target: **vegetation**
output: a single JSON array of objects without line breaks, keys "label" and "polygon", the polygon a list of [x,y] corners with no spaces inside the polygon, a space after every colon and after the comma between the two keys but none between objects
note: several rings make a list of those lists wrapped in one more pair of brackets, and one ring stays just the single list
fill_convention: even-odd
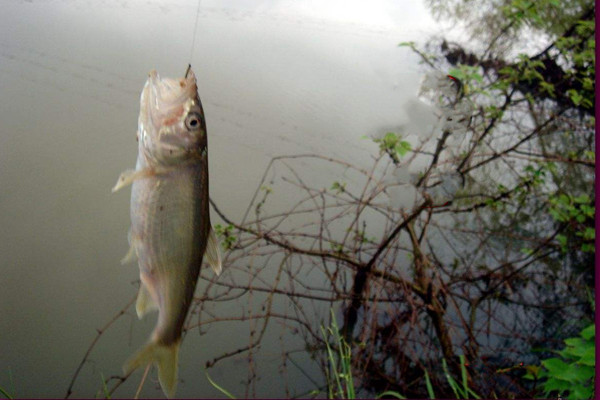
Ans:
[{"label": "vegetation", "polygon": [[[245,397],[256,396],[257,375],[256,355],[264,348],[281,345],[281,372],[284,377],[294,367],[314,383],[315,391],[297,394],[284,378],[280,388],[286,397],[326,393],[330,397],[391,396],[457,398],[530,398],[560,394],[575,398],[592,397],[594,338],[593,320],[595,213],[594,173],[595,165],[595,45],[594,2],[581,0],[428,0],[437,18],[462,24],[472,37],[462,43],[439,37],[423,45],[403,42],[399,51],[413,51],[421,57],[426,78],[420,95],[439,118],[436,128],[427,132],[390,132],[374,139],[380,150],[368,171],[348,161],[315,154],[277,157],[270,162],[244,217],[236,222],[212,204],[225,224],[214,227],[228,253],[223,262],[228,268],[218,280],[207,275],[186,329],[202,330],[213,324],[240,321],[249,327],[249,343],[207,362],[207,368],[243,353],[248,359]],[[315,376],[305,371],[296,360],[298,342],[322,372]],[[304,169],[307,165],[345,178],[324,184]],[[245,300],[227,314],[213,312],[216,302],[233,301]],[[279,195],[288,207],[277,211],[270,200]],[[418,144],[409,144],[408,135],[418,136]],[[128,377],[118,377],[115,388]],[[552,355],[565,342],[566,348]]]},{"label": "vegetation", "polygon": [[[335,315],[332,310],[331,326],[327,328],[321,328],[326,347],[329,364],[329,368],[326,372],[327,392],[329,398],[343,398],[352,399],[356,398],[353,377],[351,370],[351,349],[344,339],[339,333],[339,329],[335,320]],[[331,346],[328,339],[331,335],[334,339],[334,344]],[[337,357],[332,348],[337,348]]]},{"label": "vegetation", "polygon": [[[10,369],[8,370],[9,380],[12,388],[11,391],[8,391],[1,386],[0,387],[0,398],[3,397],[7,399],[13,399],[15,395],[16,391],[15,390],[13,379],[11,370]],[[11,396],[10,392],[11,393],[13,394]]]},{"label": "vegetation", "polygon": [[13,397],[1,387],[0,388],[0,394],[6,398],[9,399],[13,399]]},{"label": "vegetation", "polygon": [[523,377],[528,379],[547,378],[543,385],[544,397],[565,397],[579,399],[586,399],[593,398],[594,391],[595,361],[595,326],[591,325],[582,330],[579,337],[565,339],[566,349],[554,352],[560,356],[542,360],[543,371],[537,368],[530,368],[528,374]]}]

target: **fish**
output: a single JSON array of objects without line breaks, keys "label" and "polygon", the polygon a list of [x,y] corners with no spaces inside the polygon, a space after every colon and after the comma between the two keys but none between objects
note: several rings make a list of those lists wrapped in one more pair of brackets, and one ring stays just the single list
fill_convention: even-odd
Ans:
[{"label": "fish", "polygon": [[148,342],[123,365],[124,373],[128,375],[138,368],[152,363],[157,366],[160,385],[166,396],[171,399],[175,394],[178,372],[178,357],[184,323],[192,301],[204,256],[217,275],[221,274],[222,264],[218,241],[210,223],[209,202],[208,146],[205,116],[199,96],[195,73],[188,67],[185,77],[180,79],[162,78],[154,69],[150,72],[141,94],[137,136],[138,148],[136,167],[121,174],[111,191],[115,192],[128,185],[132,186],[130,208],[131,227],[128,236],[130,248],[121,263],[138,262],[141,283],[136,303],[136,313],[140,319],[150,312],[158,309],[158,320]]}]

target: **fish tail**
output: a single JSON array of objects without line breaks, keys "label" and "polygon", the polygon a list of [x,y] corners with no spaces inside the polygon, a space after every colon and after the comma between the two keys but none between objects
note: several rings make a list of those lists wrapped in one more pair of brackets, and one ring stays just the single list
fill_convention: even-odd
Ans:
[{"label": "fish tail", "polygon": [[163,391],[168,398],[173,398],[176,389],[178,369],[178,357],[180,341],[167,345],[156,343],[153,340],[131,357],[125,364],[123,368],[125,375],[129,374],[139,367],[145,366],[151,363],[155,364],[158,368],[158,375],[160,384]]}]

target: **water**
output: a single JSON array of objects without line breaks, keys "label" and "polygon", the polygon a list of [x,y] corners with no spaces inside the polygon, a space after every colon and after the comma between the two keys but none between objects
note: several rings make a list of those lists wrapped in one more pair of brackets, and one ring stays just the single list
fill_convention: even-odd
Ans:
[{"label": "water", "polygon": [[[193,1],[7,1],[3,2],[0,20],[0,167],[0,264],[3,270],[0,280],[4,299],[0,304],[0,386],[19,397],[62,397],[80,360],[99,329],[136,294],[137,267],[118,264],[127,249],[126,235],[129,216],[129,190],[111,196],[110,189],[122,170],[133,167],[136,153],[135,133],[140,92],[149,70],[155,68],[164,76],[182,76],[188,63],[197,4]],[[195,69],[208,122],[211,196],[229,217],[239,221],[271,156],[314,152],[368,165],[377,147],[361,135],[376,135],[413,122],[406,107],[416,100],[420,74],[416,59],[409,51],[397,48],[399,41],[422,40],[434,25],[422,4],[414,2],[304,2],[255,0],[244,2],[202,1],[192,64]],[[123,361],[145,341],[154,324],[154,316],[139,322],[130,311],[104,334],[75,386],[75,396],[94,396],[101,385],[101,376],[118,375]],[[223,396],[208,384],[203,371],[204,363],[219,354],[248,344],[248,321],[211,327],[205,335],[193,330],[182,346],[180,396]],[[276,330],[268,333],[276,349],[260,357],[257,396],[284,396],[283,382],[269,381],[281,355]],[[242,380],[247,376],[247,361],[241,356],[210,370],[211,377],[240,397],[244,394]],[[301,372],[291,372],[289,385],[297,394],[315,387]],[[123,397],[132,396],[139,381],[139,374],[114,394]],[[307,164],[307,171],[327,183],[336,178]],[[143,397],[162,397],[152,382],[144,387]],[[235,311],[243,300],[222,305]],[[298,362],[310,365],[305,356],[298,355]]]}]

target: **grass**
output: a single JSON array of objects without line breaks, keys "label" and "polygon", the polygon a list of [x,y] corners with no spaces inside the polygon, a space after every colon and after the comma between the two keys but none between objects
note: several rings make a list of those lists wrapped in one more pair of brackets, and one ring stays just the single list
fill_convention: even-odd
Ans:
[{"label": "grass", "polygon": [[[448,370],[447,364],[445,359],[442,359],[442,364],[445,375],[447,380],[457,399],[468,399],[472,398],[479,399],[481,398],[472,390],[468,386],[467,373],[465,365],[465,360],[464,355],[460,355],[461,379],[461,384],[458,383],[450,374]],[[428,386],[431,386],[430,382]]]},{"label": "grass", "polygon": [[9,394],[1,387],[0,388],[0,394],[8,399],[13,399],[13,397]]},{"label": "grass", "polygon": [[236,397],[228,391],[220,386],[210,378],[207,371],[205,371],[206,376],[211,385],[229,398],[232,399],[236,399]]},{"label": "grass", "polygon": [[[329,367],[325,372],[327,385],[327,395],[329,399],[343,398],[346,399],[356,399],[356,392],[351,367],[351,361],[352,353],[351,348],[340,334],[333,311],[331,310],[331,322],[330,326],[326,328],[321,325],[321,330],[326,348]],[[457,399],[481,399],[473,390],[468,387],[468,379],[464,355],[460,355],[461,375],[461,383],[457,382],[450,373],[445,359],[442,359],[442,365],[446,379]],[[206,371],[205,373],[208,380],[212,386],[231,399],[236,399],[235,396],[212,380]],[[428,395],[431,400],[436,398],[428,372],[424,370],[425,383]],[[379,399],[385,396],[390,396],[399,399],[406,399],[406,397],[395,391],[385,391],[375,397]],[[311,392],[311,394],[319,394],[318,390]],[[330,345],[330,337],[334,339]]]},{"label": "grass", "polygon": [[[6,398],[12,400],[14,397],[9,394],[4,388],[0,386],[0,395],[1,395]],[[10,369],[10,367],[8,371],[10,383],[11,384],[13,393],[15,393],[14,384],[13,377],[12,379],[12,374]]]},{"label": "grass", "polygon": [[[351,368],[351,348],[340,334],[333,311],[331,310],[332,321],[330,327],[327,328],[321,327],[326,345],[329,364],[329,369],[326,374],[328,393],[328,399],[339,398],[355,399],[356,395],[354,385]],[[461,383],[457,382],[449,372],[446,360],[442,358],[442,365],[446,379],[457,399],[481,399],[473,390],[468,387],[468,379],[464,355],[460,355],[461,377]],[[429,399],[435,399],[436,398],[428,372],[424,369],[425,382]],[[406,397],[395,391],[386,391],[376,396],[378,399],[384,396],[390,396],[399,399],[406,399]],[[331,335],[338,349],[337,353],[333,351],[328,339]]]},{"label": "grass", "polygon": [[[333,310],[331,310],[332,322],[330,326],[326,329],[321,325],[321,330],[325,341],[329,363],[329,369],[326,374],[328,393],[328,398],[339,398],[356,399],[355,391],[351,367],[351,348],[340,335]],[[337,346],[338,350],[337,355],[337,360],[334,352],[329,343],[328,336],[332,335]]]},{"label": "grass", "polygon": [[102,385],[104,394],[106,399],[111,399],[111,397],[108,388],[107,389],[106,381],[102,373],[100,373],[102,381]]}]

